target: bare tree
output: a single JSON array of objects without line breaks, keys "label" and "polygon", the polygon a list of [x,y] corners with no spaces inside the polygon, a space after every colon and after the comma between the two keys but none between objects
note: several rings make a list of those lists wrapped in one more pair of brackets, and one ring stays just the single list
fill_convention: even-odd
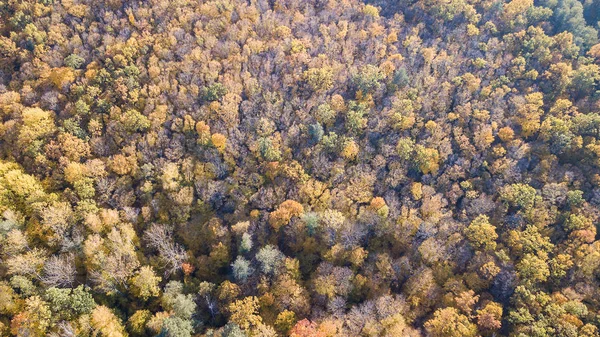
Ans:
[{"label": "bare tree", "polygon": [[175,272],[180,269],[187,256],[185,250],[179,244],[175,243],[173,236],[172,229],[166,225],[160,224],[152,224],[149,229],[145,231],[144,238],[148,247],[157,251],[158,251],[160,257],[163,261],[165,265],[165,277]]},{"label": "bare tree", "polygon": [[66,255],[50,257],[46,262],[43,269],[43,275],[40,280],[49,287],[57,286],[58,287],[65,287],[70,286],[75,282],[76,270],[73,259],[73,255],[69,254]]},{"label": "bare tree", "polygon": [[70,323],[66,321],[62,321],[57,324],[58,330],[57,332],[53,332],[48,334],[48,337],[73,337],[77,336],[77,335],[74,329]]}]

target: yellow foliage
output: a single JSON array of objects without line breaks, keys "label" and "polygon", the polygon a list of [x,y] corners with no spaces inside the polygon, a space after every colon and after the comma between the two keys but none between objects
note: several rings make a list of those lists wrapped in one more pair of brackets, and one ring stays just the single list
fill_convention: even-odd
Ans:
[{"label": "yellow foliage", "polygon": [[509,22],[513,20],[517,15],[524,14],[529,7],[533,6],[534,2],[533,0],[513,0],[508,3],[504,5],[503,15],[504,21]]},{"label": "yellow foliage", "polygon": [[350,140],[345,143],[341,153],[342,157],[343,157],[348,160],[352,160],[355,159],[358,154],[359,150],[359,148],[357,144],[352,140]]},{"label": "yellow foliage", "polygon": [[216,133],[211,136],[212,145],[213,144],[219,151],[219,152],[223,153],[225,149],[227,140],[225,136],[219,133]]},{"label": "yellow foliage", "polygon": [[104,306],[98,306],[92,311],[91,318],[91,325],[96,334],[100,334],[104,337],[126,337],[127,335],[123,326],[120,321],[108,307]]},{"label": "yellow foliage", "polygon": [[365,5],[363,9],[363,13],[368,16],[370,16],[374,18],[379,18],[379,9],[371,5]]},{"label": "yellow foliage", "polygon": [[68,85],[74,81],[75,81],[75,73],[72,68],[66,67],[62,67],[60,68],[55,68],[50,71],[48,78],[53,85],[58,89],[61,89]]},{"label": "yellow foliage", "polygon": [[276,232],[284,225],[290,221],[292,217],[296,216],[300,216],[304,211],[303,206],[299,203],[293,200],[286,200],[274,211],[270,213],[269,218],[269,222],[270,224]]},{"label": "yellow foliage", "polygon": [[511,127],[506,126],[498,130],[498,137],[504,142],[508,142],[512,140],[514,136],[514,132]]},{"label": "yellow foliage", "polygon": [[244,330],[248,330],[251,327],[255,327],[262,324],[262,319],[260,315],[258,315],[259,304],[259,300],[253,296],[244,298],[243,300],[237,300],[229,305],[229,310],[231,314],[230,319],[231,322],[235,323],[239,326]]}]

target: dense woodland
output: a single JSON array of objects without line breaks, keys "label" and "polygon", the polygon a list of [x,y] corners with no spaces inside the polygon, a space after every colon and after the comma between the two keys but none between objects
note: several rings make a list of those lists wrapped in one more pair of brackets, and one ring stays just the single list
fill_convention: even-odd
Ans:
[{"label": "dense woodland", "polygon": [[599,0],[376,0],[365,3],[355,0],[0,0],[0,336],[49,337],[245,337],[429,336],[434,337],[600,337],[600,87]]}]

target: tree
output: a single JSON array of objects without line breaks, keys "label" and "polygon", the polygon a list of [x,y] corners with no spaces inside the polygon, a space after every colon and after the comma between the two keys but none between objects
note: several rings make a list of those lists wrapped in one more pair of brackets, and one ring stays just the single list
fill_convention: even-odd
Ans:
[{"label": "tree", "polygon": [[127,322],[127,330],[134,335],[139,336],[145,335],[146,330],[146,326],[148,322],[152,317],[152,313],[148,310],[138,310],[131,316],[130,316]]},{"label": "tree", "polygon": [[593,64],[588,65],[582,65],[574,71],[573,78],[571,83],[575,93],[575,97],[580,97],[593,94],[595,92],[598,81],[600,81],[600,66]]},{"label": "tree", "polygon": [[496,227],[489,223],[489,219],[486,215],[481,215],[474,219],[471,223],[465,230],[465,234],[470,243],[473,247],[477,249],[481,249],[487,251],[491,251],[495,250],[496,246],[495,240],[498,238],[498,234],[496,232]]},{"label": "tree", "polygon": [[357,90],[359,90],[364,94],[370,93],[377,90],[381,85],[380,81],[384,80],[384,75],[379,68],[373,65],[368,64],[361,68],[359,72],[352,78],[353,83]]},{"label": "tree", "polygon": [[6,282],[2,281],[0,284],[0,313],[4,315],[13,315],[17,313],[19,308],[18,301],[18,296],[10,285]]},{"label": "tree", "polygon": [[43,139],[50,136],[57,130],[54,121],[54,113],[37,108],[25,108],[22,113],[22,126],[19,133],[18,144],[23,148],[35,152],[40,151]]},{"label": "tree", "polygon": [[[315,117],[318,122],[326,126],[331,126],[336,118],[337,112],[330,104],[324,103],[316,107]],[[342,102],[337,104],[343,104],[343,98],[340,97]],[[340,110],[344,110],[341,107]],[[319,123],[315,125],[320,125]],[[316,127],[318,131],[318,127]]]},{"label": "tree", "polygon": [[185,320],[189,320],[196,310],[196,304],[194,300],[194,296],[191,294],[183,294],[183,283],[176,281],[170,281],[165,287],[164,292],[161,298],[162,305],[165,310],[171,312],[175,316]]},{"label": "tree", "polygon": [[122,115],[121,120],[126,130],[133,132],[143,131],[150,127],[150,122],[148,118],[136,110],[130,109],[125,111]]},{"label": "tree", "polygon": [[310,68],[304,71],[302,76],[304,81],[308,84],[313,91],[317,92],[326,91],[330,90],[333,86],[333,68],[326,66],[325,67],[315,68]]},{"label": "tree", "polygon": [[472,336],[473,337],[477,335],[477,328],[475,324],[471,323],[467,317],[459,313],[457,309],[449,307],[450,308],[445,308],[436,310],[433,317],[425,323],[425,328],[430,335],[434,337]]},{"label": "tree", "polygon": [[53,286],[64,287],[70,286],[74,283],[76,275],[76,270],[73,258],[71,255],[65,255],[63,256],[52,256],[45,262],[43,270],[42,282],[48,286],[53,287]]},{"label": "tree", "polygon": [[229,305],[229,312],[231,313],[230,320],[233,323],[237,324],[242,330],[247,331],[252,327],[255,327],[262,324],[262,319],[260,315],[258,315],[259,302],[256,297],[247,297],[242,300],[237,300]]},{"label": "tree", "polygon": [[316,144],[320,142],[324,134],[324,132],[323,128],[320,123],[317,122],[317,123],[309,125],[308,129],[308,133],[312,142]]},{"label": "tree", "polygon": [[531,285],[542,282],[546,281],[550,275],[550,270],[548,265],[546,261],[539,257],[532,254],[526,254],[516,266],[518,276],[523,283],[527,285]]},{"label": "tree", "polygon": [[162,329],[161,334],[168,337],[190,337],[193,331],[192,323],[188,320],[183,319],[179,317],[168,317],[163,321],[163,325]]},{"label": "tree", "polygon": [[160,291],[159,284],[161,280],[161,277],[155,275],[155,274],[151,266],[142,266],[136,273],[129,281],[133,295],[145,301],[151,297],[155,297],[159,296]]},{"label": "tree", "polygon": [[312,322],[307,319],[304,319],[297,322],[291,329],[289,333],[289,337],[324,337],[327,335],[322,332],[317,330],[317,326],[316,323]]},{"label": "tree", "polygon": [[258,149],[260,154],[263,159],[270,162],[277,161],[281,161],[281,150],[275,146],[271,137],[261,137],[258,141]]},{"label": "tree", "polygon": [[294,325],[297,320],[296,318],[296,314],[292,311],[291,311],[286,310],[279,313],[275,322],[275,326],[279,332],[284,333],[282,334],[287,334],[288,332]]},{"label": "tree", "polygon": [[222,337],[245,337],[249,336],[236,324],[234,323],[228,323],[228,324],[224,326],[221,336]]},{"label": "tree", "polygon": [[361,132],[367,125],[367,119],[364,115],[368,114],[369,109],[367,103],[358,103],[354,101],[351,101],[348,106],[349,107],[346,114],[346,121],[345,126],[347,131],[351,134],[356,134]]},{"label": "tree", "polygon": [[71,54],[64,59],[65,65],[66,65],[71,68],[76,69],[80,68],[85,62],[84,58],[76,54]]},{"label": "tree", "polygon": [[284,254],[272,245],[266,245],[260,249],[256,255],[256,258],[260,264],[260,270],[265,274],[273,275],[281,268],[283,264]]},{"label": "tree", "polygon": [[253,273],[253,269],[250,265],[250,262],[243,257],[242,256],[238,256],[235,261],[231,264],[233,273],[235,279],[242,282],[246,281],[249,276]]},{"label": "tree", "polygon": [[93,234],[88,236],[84,243],[83,251],[85,256],[85,262],[91,277],[97,289],[106,293],[114,293],[126,287],[127,280],[132,276],[134,272],[139,266],[139,261],[136,255],[136,247],[134,243],[137,239],[136,234],[133,228],[130,224],[121,223],[114,227],[103,237],[98,234]]},{"label": "tree", "polygon": [[97,306],[92,312],[90,321],[91,327],[95,334],[99,334],[103,336],[112,337],[123,337],[127,336],[126,332],[119,319],[108,307],[104,306]]},{"label": "tree", "polygon": [[524,137],[528,137],[533,135],[539,130],[540,126],[540,119],[543,112],[541,108],[543,105],[543,94],[538,92],[525,95],[525,103],[518,107],[518,115],[516,119],[517,123],[521,126],[521,133]]},{"label": "tree", "polygon": [[205,87],[203,87],[202,92],[202,96],[203,100],[208,101],[216,101],[221,99],[228,91],[226,87],[222,84],[217,82]]},{"label": "tree", "polygon": [[51,325],[52,314],[48,303],[38,296],[33,296],[25,299],[24,311],[14,316],[11,325],[11,332],[16,335],[23,336],[21,335],[38,336],[44,336]]},{"label": "tree", "polygon": [[440,161],[439,153],[436,149],[428,148],[421,145],[416,145],[415,149],[415,153],[414,160],[416,164],[419,169],[423,174],[436,173],[439,168],[439,159]]},{"label": "tree", "polygon": [[73,289],[66,288],[62,289],[53,287],[46,290],[44,297],[47,302],[51,305],[51,310],[56,317],[61,317],[67,320],[72,320],[77,318],[82,315],[89,315],[97,305],[91,294],[81,285]]},{"label": "tree", "polygon": [[501,192],[501,198],[505,201],[513,205],[527,210],[533,207],[534,203],[536,199],[536,190],[532,187],[526,184],[517,183],[506,186]]},{"label": "tree", "polygon": [[303,206],[299,203],[293,200],[286,200],[278,206],[276,210],[270,213],[269,218],[269,222],[270,224],[276,232],[284,225],[286,225],[290,221],[292,217],[296,217],[301,216],[304,211]]},{"label": "tree", "polygon": [[490,302],[481,309],[477,311],[477,324],[481,330],[490,332],[499,330],[501,327],[501,320],[503,311],[502,306],[498,303],[494,302]]},{"label": "tree", "polygon": [[172,229],[165,225],[157,224],[153,224],[144,232],[144,238],[149,248],[154,249],[158,252],[161,259],[165,265],[165,275],[168,275],[180,269],[183,263],[187,257],[185,252],[181,246],[175,243],[172,234]]},{"label": "tree", "polygon": [[571,0],[563,0],[558,1],[558,5],[554,11],[553,19],[555,23],[555,29],[558,31],[566,31],[570,32],[574,35],[576,43],[580,46],[584,47],[586,50],[597,42],[598,32],[593,27],[587,26],[584,18],[583,7],[580,2]]},{"label": "tree", "polygon": [[399,157],[404,160],[408,160],[412,157],[413,153],[414,153],[415,145],[414,141],[410,138],[400,138],[396,146],[396,150]]},{"label": "tree", "polygon": [[224,135],[217,133],[216,133],[211,136],[211,141],[214,146],[222,153],[224,150],[226,146],[226,138]]}]

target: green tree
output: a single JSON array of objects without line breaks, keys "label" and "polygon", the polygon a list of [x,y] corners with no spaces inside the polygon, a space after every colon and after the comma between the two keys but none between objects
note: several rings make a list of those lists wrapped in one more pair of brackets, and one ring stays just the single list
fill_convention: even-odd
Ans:
[{"label": "green tree", "polygon": [[67,320],[72,320],[82,315],[90,314],[96,306],[96,303],[91,294],[86,291],[84,287],[81,285],[74,289],[66,288],[55,288],[53,287],[46,290],[44,297],[50,303],[53,314],[58,317],[62,317]]},{"label": "green tree", "polygon": [[162,330],[160,335],[168,337],[190,337],[193,331],[192,324],[190,320],[180,318],[180,317],[175,316],[173,317],[169,317],[164,320]]},{"label": "green tree", "polygon": [[362,67],[358,73],[352,78],[352,81],[357,90],[360,90],[364,94],[370,93],[377,90],[381,86],[381,82],[384,78],[384,75],[379,68],[373,65],[369,64]]},{"label": "green tree", "polygon": [[129,109],[124,112],[121,117],[121,121],[126,130],[130,132],[134,132],[143,131],[149,128],[151,124],[149,119],[138,111],[133,109]]},{"label": "green tree", "polygon": [[500,193],[502,199],[512,205],[522,208],[526,210],[530,209],[534,205],[536,198],[536,190],[529,185],[525,184],[518,183],[506,186]]},{"label": "green tree", "polygon": [[215,101],[220,100],[226,93],[227,95],[227,89],[223,84],[219,83],[214,83],[206,87],[203,87],[202,92],[202,98],[207,101]]}]

